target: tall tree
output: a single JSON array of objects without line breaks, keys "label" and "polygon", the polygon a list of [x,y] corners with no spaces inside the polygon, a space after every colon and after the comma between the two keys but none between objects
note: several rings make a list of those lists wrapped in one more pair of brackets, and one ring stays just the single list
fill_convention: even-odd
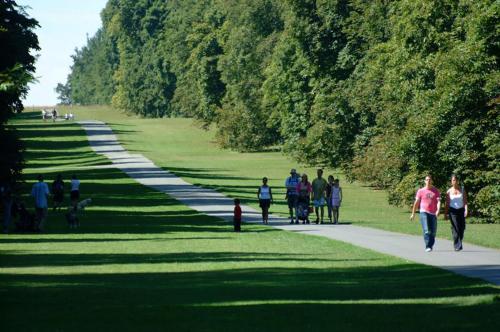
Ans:
[{"label": "tall tree", "polygon": [[7,120],[16,113],[22,112],[23,107],[21,100],[28,92],[27,84],[33,80],[33,74],[35,70],[35,56],[30,52],[39,50],[37,35],[33,31],[38,25],[37,21],[28,17],[24,9],[11,0],[1,0],[0,5],[0,44],[5,51],[0,52],[0,170],[0,183],[7,181],[14,182],[19,178],[23,166],[22,145],[14,129],[6,126]]}]

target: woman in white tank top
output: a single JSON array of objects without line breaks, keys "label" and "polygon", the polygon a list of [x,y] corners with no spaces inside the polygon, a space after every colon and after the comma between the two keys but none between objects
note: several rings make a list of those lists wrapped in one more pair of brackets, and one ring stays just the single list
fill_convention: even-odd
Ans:
[{"label": "woman in white tank top", "polygon": [[459,251],[463,249],[462,240],[463,242],[464,233],[466,225],[465,219],[467,215],[467,196],[465,190],[461,187],[458,179],[456,175],[452,175],[451,180],[452,187],[448,189],[446,194],[445,219],[450,218],[451,227],[455,251]]},{"label": "woman in white tank top", "polygon": [[261,207],[262,211],[262,219],[264,224],[268,224],[268,219],[269,209],[273,199],[272,197],[272,193],[271,189],[267,184],[268,180],[266,176],[261,180],[263,181],[263,185],[258,188],[257,196],[259,200],[259,206]]}]

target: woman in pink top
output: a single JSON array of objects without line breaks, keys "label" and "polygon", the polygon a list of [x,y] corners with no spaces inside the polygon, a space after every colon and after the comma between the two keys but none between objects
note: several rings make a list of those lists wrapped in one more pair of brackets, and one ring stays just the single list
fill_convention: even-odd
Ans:
[{"label": "woman in pink top", "polygon": [[428,174],[425,178],[425,186],[417,191],[415,202],[413,206],[412,213],[410,219],[413,220],[416,209],[419,208],[420,216],[420,220],[423,232],[424,240],[426,248],[425,251],[428,252],[432,251],[434,246],[437,229],[437,218],[439,214],[440,206],[440,193],[432,184],[432,177]]},{"label": "woman in pink top", "polygon": [[452,175],[451,180],[452,187],[447,190],[446,197],[445,213],[444,217],[445,219],[450,218],[451,227],[455,251],[459,251],[463,249],[462,242],[466,225],[465,219],[467,215],[467,196],[465,190],[461,187],[458,179],[456,175]]}]

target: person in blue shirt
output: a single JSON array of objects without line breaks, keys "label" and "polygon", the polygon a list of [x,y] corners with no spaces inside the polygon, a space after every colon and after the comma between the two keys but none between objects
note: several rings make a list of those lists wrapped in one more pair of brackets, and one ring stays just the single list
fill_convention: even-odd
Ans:
[{"label": "person in blue shirt", "polygon": [[34,198],[35,202],[36,216],[37,227],[38,231],[43,231],[45,226],[45,222],[47,214],[48,198],[50,194],[48,186],[44,181],[42,175],[38,175],[38,182],[33,185],[32,189],[31,194]]}]

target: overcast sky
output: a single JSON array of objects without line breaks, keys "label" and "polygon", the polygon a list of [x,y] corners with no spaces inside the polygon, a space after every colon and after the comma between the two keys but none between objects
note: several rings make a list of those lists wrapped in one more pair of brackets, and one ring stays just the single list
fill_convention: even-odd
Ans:
[{"label": "overcast sky", "polygon": [[58,102],[57,95],[54,89],[58,83],[65,83],[72,61],[71,56],[76,48],[80,48],[86,44],[87,36],[92,37],[101,25],[100,13],[108,0],[17,0],[19,5],[32,7],[25,9],[29,16],[38,20],[41,27],[34,31],[38,37],[41,49],[36,65],[36,71],[35,75],[38,79],[37,83],[30,84],[30,90],[24,103],[25,107],[36,105],[54,105]]}]

